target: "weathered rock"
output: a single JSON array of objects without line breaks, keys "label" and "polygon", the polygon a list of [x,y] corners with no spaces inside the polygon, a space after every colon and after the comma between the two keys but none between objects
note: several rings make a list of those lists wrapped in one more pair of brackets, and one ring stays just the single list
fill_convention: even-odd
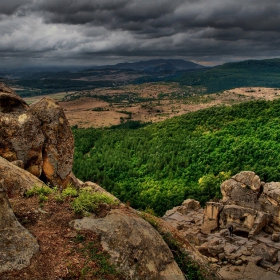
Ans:
[{"label": "weathered rock", "polygon": [[209,202],[208,201],[204,210],[203,223],[201,228],[201,232],[205,234],[210,234],[211,232],[219,227],[219,219],[220,211],[222,210],[223,206],[221,203]]},{"label": "weathered rock", "polygon": [[241,172],[232,177],[232,179],[237,180],[235,181],[239,182],[244,185],[250,187],[251,190],[255,191],[259,191],[261,186],[261,181],[259,177],[254,172],[250,171],[244,171],[242,172]]},{"label": "weathered rock", "polygon": [[8,194],[19,193],[23,193],[27,190],[31,189],[34,185],[39,186],[45,185],[43,182],[33,175],[27,171],[20,168],[0,156],[0,179],[4,179],[5,188]]},{"label": "weathered rock", "polygon": [[214,257],[219,255],[223,253],[224,251],[224,245],[221,241],[221,240],[217,238],[214,238],[202,244],[202,245],[197,247],[198,251],[202,254],[207,256],[211,256]]},{"label": "weathered rock", "polygon": [[266,245],[262,243],[263,244],[258,244],[253,250],[254,255],[261,257],[264,260],[271,262],[275,262],[277,260],[277,256],[278,250],[274,248],[267,246]]},{"label": "weathered rock", "polygon": [[240,259],[238,259],[235,263],[235,265],[240,266],[238,265],[242,265],[243,261]]},{"label": "weathered rock", "polygon": [[219,255],[218,253],[218,257],[220,261],[224,261],[225,259],[225,254],[224,253],[220,253]]},{"label": "weathered rock", "polygon": [[24,169],[24,164],[22,160],[14,160],[16,161],[12,161],[11,163],[23,169]]},{"label": "weathered rock", "polygon": [[224,246],[224,251],[226,256],[232,255],[234,253],[239,249],[239,247],[232,244],[228,244]]},{"label": "weathered rock", "polygon": [[43,172],[46,177],[52,184],[65,185],[69,183],[69,179],[67,178],[71,172],[73,163],[74,139],[67,119],[66,118],[63,110],[53,99],[45,97],[30,105],[30,109],[35,116],[40,120],[44,137],[43,162]]},{"label": "weathered rock", "polygon": [[11,89],[0,83],[0,129],[1,133],[0,142],[0,156],[10,161],[22,161],[24,168],[37,177],[43,178],[54,185],[60,185],[65,186],[70,183],[80,186],[78,182],[73,174],[71,175],[73,161],[74,141],[69,124],[65,116],[63,109],[53,100],[49,98],[43,98],[29,106],[18,96]]},{"label": "weathered rock", "polygon": [[15,93],[12,89],[6,86],[5,84],[1,83],[0,84],[0,112],[5,113],[11,112],[22,111],[26,110],[28,107],[28,106],[24,100],[23,100],[17,95]]},{"label": "weathered rock", "polygon": [[246,250],[245,250],[241,252],[244,256],[250,256],[251,254],[251,252]]},{"label": "weathered rock", "polygon": [[278,182],[272,182],[265,184],[263,188],[263,192],[260,197],[259,200],[262,206],[263,210],[271,214],[272,216],[272,222],[274,225],[274,227],[280,226],[280,183]]},{"label": "weathered rock", "polygon": [[178,207],[177,211],[183,214],[185,214],[191,211],[192,210],[196,211],[197,210],[201,208],[200,204],[201,203],[193,199],[186,199],[182,204],[182,205]]},{"label": "weathered rock", "polygon": [[204,235],[199,232],[199,230],[198,228],[196,232],[192,230],[192,231],[186,233],[185,236],[190,243],[195,244],[193,245],[199,246],[205,242],[206,240],[205,235]]},{"label": "weathered rock", "polygon": [[268,234],[273,234],[273,228],[271,226],[268,225],[263,229],[264,231],[265,232]]},{"label": "weathered rock", "polygon": [[255,217],[254,223],[252,227],[250,232],[249,233],[248,237],[251,237],[256,235],[260,232],[265,228],[266,228],[270,220],[270,215],[267,213],[263,213],[265,212],[258,211],[257,214],[256,219]]},{"label": "weathered rock", "polygon": [[280,240],[280,234],[278,233],[274,233],[276,234],[272,234],[271,239],[271,240],[275,242],[279,242]]},{"label": "weathered rock", "polygon": [[[193,223],[194,229],[190,230],[185,229],[193,224],[183,224],[183,220],[189,217],[189,212],[185,213],[181,211],[180,216],[178,209],[183,206],[178,206],[173,209],[169,216],[165,217],[166,221],[171,222],[174,226],[179,225],[178,229],[183,232],[189,232],[185,235],[194,245],[201,245],[196,247],[200,253],[208,257],[211,263],[213,257],[220,259],[218,265],[226,265],[225,270],[218,268],[219,272],[223,272],[227,279],[252,279],[256,280],[261,279],[275,279],[279,278],[280,272],[280,246],[278,242],[280,242],[280,182],[275,182],[267,183],[261,182],[259,177],[253,172],[246,171],[235,175],[230,179],[222,183],[221,188],[223,199],[219,202],[208,202],[204,210],[203,222],[200,227],[198,223]],[[279,273],[275,276],[264,269],[258,267],[259,275],[252,275],[248,278],[251,267],[257,267],[254,265],[259,265],[262,267]],[[207,242],[199,243],[195,237],[199,235],[199,231],[206,238]],[[234,228],[234,232],[233,237],[229,236],[228,226],[231,224]],[[232,263],[235,267],[235,269],[230,270]],[[242,265],[242,269],[235,266]],[[246,271],[243,276],[243,270]],[[231,273],[225,273],[229,270]],[[193,213],[191,217],[195,216]]]},{"label": "weathered rock", "polygon": [[249,233],[250,235],[254,235],[261,231],[268,223],[269,219],[269,215],[260,211],[255,210],[250,208],[246,208],[241,206],[235,205],[225,205],[220,214],[220,228],[227,228],[228,224],[233,224],[235,230],[242,231]]},{"label": "weathered rock", "polygon": [[185,279],[183,275],[174,260],[171,252],[168,247],[164,242],[158,232],[154,230],[150,224],[132,213],[126,213],[120,210],[112,210],[111,213],[104,218],[98,218],[96,219],[88,217],[73,222],[73,226],[77,229],[84,229],[91,230],[100,234],[103,247],[110,255],[112,260],[120,269],[126,273],[128,279],[181,279]]},{"label": "weathered rock", "polygon": [[17,220],[11,208],[5,193],[2,188],[0,190],[0,252],[0,273],[7,271],[14,270],[19,270],[23,268],[28,266],[33,255],[39,250],[39,246],[36,240]]},{"label": "weathered rock", "polygon": [[38,177],[41,175],[42,167],[42,150],[44,141],[44,137],[40,129],[40,122],[29,110],[28,106],[22,99],[12,92],[0,92],[0,109],[0,129],[1,133],[0,142],[0,155],[10,161],[22,160],[24,167]]},{"label": "weathered rock", "polygon": [[263,188],[263,193],[274,206],[278,206],[280,203],[280,182],[272,182],[265,184]]}]

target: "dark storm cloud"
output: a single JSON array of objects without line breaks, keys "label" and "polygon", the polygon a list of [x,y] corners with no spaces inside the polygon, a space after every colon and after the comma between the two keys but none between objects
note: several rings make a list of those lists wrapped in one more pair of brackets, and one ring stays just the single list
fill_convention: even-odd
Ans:
[{"label": "dark storm cloud", "polygon": [[33,53],[37,60],[39,56],[42,61],[73,60],[77,59],[82,62],[83,58],[89,62],[92,57],[92,64],[112,60],[135,60],[143,58],[162,57],[180,57],[196,61],[213,61],[218,62],[253,57],[259,58],[264,57],[279,56],[280,42],[280,4],[279,0],[184,0],[47,0],[16,0],[10,1],[2,0],[0,6],[0,56],[5,53],[6,59],[16,53],[17,57],[21,53],[31,57]]}]

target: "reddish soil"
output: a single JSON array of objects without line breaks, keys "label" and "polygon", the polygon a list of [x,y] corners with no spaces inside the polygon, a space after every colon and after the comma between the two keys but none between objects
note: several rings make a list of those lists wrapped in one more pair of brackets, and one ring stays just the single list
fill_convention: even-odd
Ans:
[{"label": "reddish soil", "polygon": [[[69,202],[57,203],[51,196],[41,209],[38,197],[25,198],[19,197],[14,197],[9,200],[20,223],[24,225],[36,238],[40,246],[40,251],[32,258],[30,267],[21,270],[0,275],[0,280],[36,280],[81,279],[125,279],[118,275],[103,271],[97,258],[106,259],[106,254],[102,249],[99,236],[89,231],[82,231],[78,232],[69,226],[70,221],[79,217],[74,215]],[[90,258],[93,252],[96,258]]]},{"label": "reddish soil", "polygon": [[[86,93],[87,95],[94,94],[95,98],[85,97],[83,92],[76,93],[81,97],[73,101],[59,102],[64,109],[71,126],[77,125],[79,127],[107,127],[119,124],[127,119],[145,122],[158,122],[176,116],[218,105],[226,105],[228,106],[246,101],[255,100],[272,100],[280,98],[280,89],[264,88],[259,87],[255,88],[239,88],[215,94],[201,95],[203,88],[198,92],[190,87],[181,87],[175,83],[166,84],[164,83],[151,83],[136,86],[130,85],[125,87],[113,88],[102,88]],[[104,95],[111,96],[125,93],[131,93],[143,98],[149,98],[152,100],[145,102],[131,102],[109,103],[98,99],[98,95]],[[179,98],[174,98],[172,94],[175,93],[178,95],[183,94],[189,92],[186,96],[183,95]],[[163,93],[165,94],[164,98],[158,100],[158,96]]]}]

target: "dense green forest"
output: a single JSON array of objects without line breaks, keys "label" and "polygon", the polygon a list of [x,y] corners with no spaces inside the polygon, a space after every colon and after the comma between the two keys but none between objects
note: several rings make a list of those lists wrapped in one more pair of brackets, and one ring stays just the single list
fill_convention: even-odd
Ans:
[{"label": "dense green forest", "polygon": [[265,60],[250,60],[233,63],[228,63],[211,68],[192,71],[183,74],[170,80],[179,82],[183,85],[196,86],[201,86],[206,88],[208,93],[212,93],[226,90],[238,87],[252,87],[257,86],[279,88],[280,86],[280,59],[269,59]]},{"label": "dense green forest", "polygon": [[230,176],[244,170],[251,170],[257,173],[266,182],[280,180],[280,100],[270,102],[262,101],[249,102],[229,107],[214,107],[170,119],[160,123],[144,125],[133,121],[108,129],[83,129],[73,128],[75,139],[75,147],[74,172],[78,178],[99,183],[122,200],[139,209],[151,208],[159,215],[179,204],[186,198],[194,198],[204,203],[211,199],[220,197],[219,187],[221,182]]}]

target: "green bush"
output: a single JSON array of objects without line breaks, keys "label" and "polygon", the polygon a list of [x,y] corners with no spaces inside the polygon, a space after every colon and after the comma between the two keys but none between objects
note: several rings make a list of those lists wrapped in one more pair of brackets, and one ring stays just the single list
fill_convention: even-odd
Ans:
[{"label": "green bush", "polygon": [[116,204],[116,202],[110,197],[104,194],[100,193],[93,192],[92,190],[87,189],[84,189],[80,190],[79,196],[73,200],[72,204],[71,204],[73,209],[76,214],[87,213],[85,212],[90,212],[95,213],[98,208],[99,204],[104,203],[111,205]]},{"label": "green bush", "polygon": [[42,185],[41,187],[34,185],[36,186],[34,186],[29,190],[25,192],[25,196],[28,197],[34,196],[37,195],[41,196],[41,197],[49,195],[53,192],[51,188],[47,186]]},{"label": "green bush", "polygon": [[78,190],[71,186],[68,186],[67,188],[62,191],[61,196],[63,200],[67,197],[77,197],[79,195]]}]

